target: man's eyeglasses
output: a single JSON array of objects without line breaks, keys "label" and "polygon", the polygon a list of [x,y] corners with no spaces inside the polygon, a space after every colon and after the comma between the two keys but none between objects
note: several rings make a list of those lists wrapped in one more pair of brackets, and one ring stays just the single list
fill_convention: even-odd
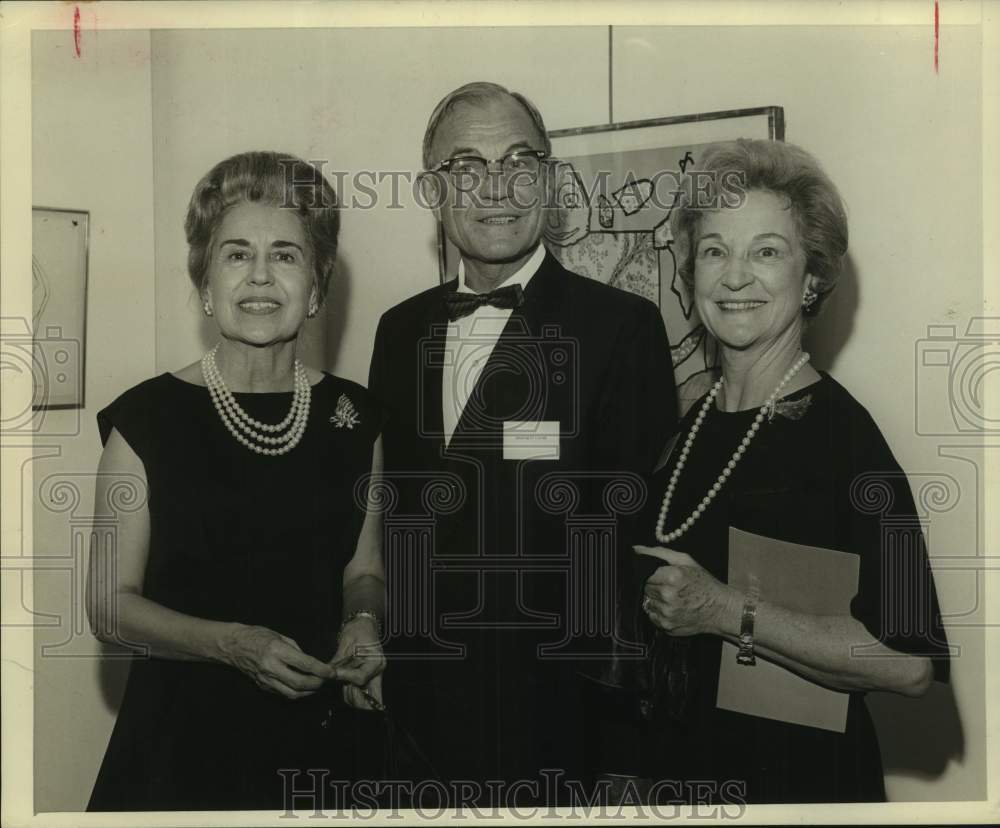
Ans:
[{"label": "man's eyeglasses", "polygon": [[490,165],[499,165],[501,173],[513,183],[524,184],[536,183],[541,167],[542,161],[548,157],[546,151],[536,150],[519,150],[490,161],[477,155],[461,155],[443,160],[430,170],[433,172],[442,171],[449,173],[453,180],[464,187],[477,185],[489,174]]}]

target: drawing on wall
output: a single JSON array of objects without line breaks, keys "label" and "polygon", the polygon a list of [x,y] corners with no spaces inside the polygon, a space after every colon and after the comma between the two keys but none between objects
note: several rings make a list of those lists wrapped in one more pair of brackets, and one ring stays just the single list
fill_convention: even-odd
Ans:
[{"label": "drawing on wall", "polygon": [[79,408],[84,406],[84,367],[88,254],[89,212],[84,211],[35,207],[32,211],[32,270],[33,374],[34,378],[33,409]]},{"label": "drawing on wall", "polygon": [[[659,305],[670,338],[672,362],[683,412],[711,386],[718,363],[717,347],[699,320],[690,293],[679,277],[669,218],[678,195],[697,173],[698,162],[710,144],[740,137],[784,140],[783,108],[761,107],[551,131],[557,208],[548,212],[545,237],[546,246],[570,271],[640,295]],[[458,252],[441,235],[439,239],[442,279],[452,278],[457,271]]]}]

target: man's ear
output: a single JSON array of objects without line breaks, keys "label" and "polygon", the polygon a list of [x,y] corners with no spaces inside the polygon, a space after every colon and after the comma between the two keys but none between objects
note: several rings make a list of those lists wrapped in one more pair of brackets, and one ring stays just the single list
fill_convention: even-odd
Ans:
[{"label": "man's ear", "polygon": [[441,222],[441,208],[447,195],[445,184],[439,173],[425,171],[418,174],[418,184],[420,191],[422,205],[431,208],[437,220]]}]

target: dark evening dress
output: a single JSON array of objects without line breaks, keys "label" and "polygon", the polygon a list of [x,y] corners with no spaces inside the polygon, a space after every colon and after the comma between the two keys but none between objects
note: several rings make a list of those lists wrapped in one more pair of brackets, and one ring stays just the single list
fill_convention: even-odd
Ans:
[{"label": "dark evening dress", "polygon": [[[263,456],[247,449],[229,434],[213,406],[208,390],[166,373],[131,388],[97,415],[102,441],[116,428],[143,462],[148,483],[150,534],[143,595],[171,609],[200,618],[264,626],[292,638],[305,653],[324,661],[334,656],[341,617],[343,568],[354,553],[365,509],[356,502],[356,486],[371,470],[373,446],[382,424],[382,409],[362,386],[326,373],[314,387],[308,424],[300,444],[284,456]],[[285,809],[285,782],[297,790],[315,788],[316,770],[327,783],[377,775],[382,732],[379,715],[346,707],[338,682],[295,702],[262,690],[238,669],[218,663],[138,657],[132,662],[124,699],[87,810]],[[289,410],[292,393],[235,394],[245,411],[262,422],[279,422]],[[338,408],[343,413],[345,398],[353,407],[357,421],[352,427],[336,426]]]},{"label": "dark evening dress", "polygon": [[[906,479],[871,416],[840,384],[824,373],[819,381],[782,399],[771,422],[766,419],[733,473],[699,521],[669,547],[689,554],[719,580],[727,580],[729,526],[793,543],[854,553],[860,556],[859,588],[849,610],[875,638],[897,651],[931,656],[936,680],[947,681],[949,664],[936,593],[911,492]],[[661,801],[776,803],[875,801],[885,800],[882,764],[876,734],[861,692],[850,693],[845,733],[840,733],[718,709],[716,705],[722,639],[715,636],[672,637],[655,629],[639,608],[644,581],[662,562],[637,554],[631,558],[623,611],[634,634],[651,645],[651,657],[631,673],[634,718],[622,717],[614,751],[620,770],[662,784],[651,796]],[[667,532],[686,518],[710,488],[750,426],[758,410],[726,413],[712,407],[700,428],[680,477],[666,523]],[[665,466],[651,476],[647,503],[630,528],[633,543],[656,546],[655,521],[679,451],[676,447]],[[679,431],[681,445],[702,404],[702,399],[690,410]],[[696,781],[708,782],[698,792]]]}]

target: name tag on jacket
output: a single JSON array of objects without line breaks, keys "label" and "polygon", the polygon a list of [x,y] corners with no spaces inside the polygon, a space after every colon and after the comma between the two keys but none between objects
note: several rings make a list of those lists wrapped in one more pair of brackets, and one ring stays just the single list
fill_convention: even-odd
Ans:
[{"label": "name tag on jacket", "polygon": [[503,421],[503,460],[558,460],[560,456],[560,421]]}]

